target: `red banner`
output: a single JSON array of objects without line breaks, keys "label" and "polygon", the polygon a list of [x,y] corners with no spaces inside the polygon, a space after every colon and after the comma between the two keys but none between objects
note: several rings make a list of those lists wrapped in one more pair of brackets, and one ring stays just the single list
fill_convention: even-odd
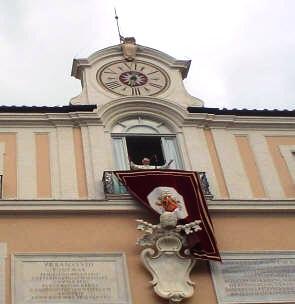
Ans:
[{"label": "red banner", "polygon": [[[197,220],[201,220],[201,225],[202,230],[187,236],[188,246],[193,256],[197,258],[215,260],[221,261],[213,231],[213,226],[209,214],[206,201],[203,194],[200,181],[197,173],[192,171],[170,170],[138,170],[134,171],[116,171],[115,173],[118,178],[124,185],[132,196],[155,214],[161,213],[159,208],[165,208],[166,211],[170,211],[169,208],[175,209],[174,204],[176,200],[179,206],[176,210],[179,214],[179,223],[184,224]],[[161,200],[157,195],[164,192],[171,193],[171,200],[165,198]],[[167,204],[164,207],[163,203]]]}]

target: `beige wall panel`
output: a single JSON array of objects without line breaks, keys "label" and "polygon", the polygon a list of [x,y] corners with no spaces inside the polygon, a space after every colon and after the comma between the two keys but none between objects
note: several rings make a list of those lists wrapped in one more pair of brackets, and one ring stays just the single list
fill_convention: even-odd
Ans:
[{"label": "beige wall panel", "polygon": [[207,142],[209,152],[211,159],[212,165],[214,169],[215,175],[217,180],[217,184],[219,189],[219,194],[221,198],[228,198],[229,194],[226,182],[224,176],[219,157],[216,148],[215,142],[211,130],[204,130],[205,137]]},{"label": "beige wall panel", "polygon": [[3,143],[0,142],[0,174],[3,175],[4,173],[4,165],[5,149],[5,143],[1,142]]},{"label": "beige wall panel", "polygon": [[73,131],[72,127],[57,127],[57,134],[58,154],[60,170],[61,197],[61,198],[68,199],[78,198],[77,179],[75,165],[74,143],[73,136]]},{"label": "beige wall panel", "polygon": [[288,167],[284,158],[280,150],[280,146],[285,145],[294,145],[295,143],[295,136],[266,136],[266,138],[270,152],[278,174],[280,181],[282,187],[284,191],[286,197],[290,198],[294,198],[295,196],[295,185],[290,174]]},{"label": "beige wall panel", "polygon": [[183,168],[187,170],[191,170],[192,166],[190,157],[188,153],[188,149],[186,140],[185,139],[184,132],[177,134],[176,138],[177,140],[178,147],[180,150],[181,158],[183,162]]},{"label": "beige wall panel", "polygon": [[84,154],[82,138],[81,129],[79,128],[73,128],[74,143],[75,155],[76,169],[77,179],[77,183],[78,193],[80,198],[86,198],[88,195],[85,166],[84,159]]},{"label": "beige wall panel", "polygon": [[3,198],[17,198],[17,156],[16,133],[0,133],[0,142],[5,144],[4,164],[3,191]]},{"label": "beige wall panel", "polygon": [[92,150],[90,144],[90,138],[89,131],[88,127],[82,125],[81,130],[82,138],[84,154],[85,166],[87,183],[88,195],[89,198],[95,198],[96,193],[96,189],[94,179],[94,170],[92,164]]},{"label": "beige wall panel", "polygon": [[52,197],[55,199],[60,199],[61,197],[61,171],[59,158],[58,141],[57,128],[55,128],[49,133],[50,145],[50,149],[51,169],[51,175],[52,193]]},{"label": "beige wall panel", "polygon": [[262,198],[266,196],[262,182],[260,176],[256,163],[254,155],[249,143],[248,137],[244,135],[236,135],[236,139],[238,146],[240,154],[244,167],[244,169],[248,177],[253,196],[255,198]]},{"label": "beige wall panel", "polygon": [[36,142],[35,133],[33,129],[25,128],[19,131],[17,139],[18,151],[17,157],[18,161],[18,198],[25,199],[36,199],[37,195],[37,179],[36,156]]},{"label": "beige wall panel", "polygon": [[109,170],[111,167],[111,155],[110,150],[111,152],[110,145],[111,139],[108,133],[107,134],[108,138],[106,138],[106,134],[104,130],[103,126],[88,126],[89,132],[89,139],[91,150],[92,163],[92,167],[95,185],[95,194],[98,199],[104,198],[105,196],[103,189],[102,180],[104,170]]},{"label": "beige wall panel", "polygon": [[186,127],[182,130],[184,131],[187,149],[190,153],[190,159],[192,166],[191,168],[186,168],[197,171],[202,171],[206,172],[206,176],[207,176],[210,187],[211,193],[216,197],[220,196],[219,189],[217,188],[216,179],[210,157],[206,140],[203,129],[194,127]]},{"label": "beige wall panel", "polygon": [[[200,150],[198,146],[199,140],[198,136],[197,129],[196,127],[183,127],[183,131],[185,147],[185,151],[189,156],[190,154],[189,160],[189,164],[188,168],[186,165],[185,169],[188,170],[192,170],[201,171],[199,163],[200,154]],[[188,152],[192,152],[193,151],[192,155]],[[182,149],[182,155],[184,151]]]},{"label": "beige wall panel", "polygon": [[242,215],[243,214],[229,214],[225,215],[216,213],[213,217],[214,228],[220,251],[233,251],[237,250],[241,251],[262,250],[294,250],[295,246],[295,240],[293,232],[295,228],[294,213],[280,213],[255,214],[251,213]]},{"label": "beige wall panel", "polygon": [[37,174],[36,172],[37,180],[37,198],[50,198],[52,194],[51,191],[51,181],[50,164],[49,147],[50,143],[49,142],[49,138],[48,134],[40,134],[35,134],[36,148],[36,166]]},{"label": "beige wall panel", "polygon": [[220,161],[223,172],[227,185],[230,196],[230,198],[235,199],[244,199],[252,197],[252,193],[249,182],[248,178],[245,173],[240,155],[234,136],[228,130],[220,129],[213,129],[212,132],[214,139],[217,151]]},{"label": "beige wall panel", "polygon": [[257,166],[259,170],[267,197],[271,199],[280,199],[284,198],[284,194],[272,159],[265,137],[263,132],[254,132],[249,133],[249,138],[252,149],[254,154],[257,161]]},{"label": "beige wall panel", "polygon": [[[0,215],[0,240],[7,243],[9,255],[18,252],[40,252],[44,253],[65,252],[103,252],[118,251],[126,253],[132,295],[134,304],[167,303],[155,296],[149,283],[151,277],[141,264],[139,254],[141,249],[135,243],[138,236],[135,219],[140,217],[151,220],[146,214],[124,215],[120,214],[114,215],[109,214],[93,215],[71,215],[67,214],[53,215],[20,215]],[[288,215],[278,214],[249,214],[232,216],[233,214],[224,215],[220,214],[213,214],[213,221],[220,250],[290,250],[295,248],[295,240],[293,234],[285,231],[295,231],[295,222],[292,214]],[[196,284],[196,292],[193,298],[187,301],[188,304],[198,303],[217,304],[214,291],[206,262],[199,262],[192,272],[192,279]],[[10,274],[9,259],[7,259],[7,277],[6,286],[7,304],[11,301],[10,286]]]}]

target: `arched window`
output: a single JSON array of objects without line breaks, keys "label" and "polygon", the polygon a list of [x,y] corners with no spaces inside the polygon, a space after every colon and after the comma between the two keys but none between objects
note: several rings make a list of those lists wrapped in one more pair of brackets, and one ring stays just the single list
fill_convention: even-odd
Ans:
[{"label": "arched window", "polygon": [[130,160],[136,164],[141,164],[141,160],[145,157],[151,158],[151,165],[157,166],[161,166],[173,159],[173,161],[170,166],[171,169],[183,169],[181,158],[177,144],[176,137],[167,125],[162,122],[146,118],[137,117],[131,118],[119,122],[112,128],[112,136],[116,169],[121,170],[128,170],[130,167]]}]

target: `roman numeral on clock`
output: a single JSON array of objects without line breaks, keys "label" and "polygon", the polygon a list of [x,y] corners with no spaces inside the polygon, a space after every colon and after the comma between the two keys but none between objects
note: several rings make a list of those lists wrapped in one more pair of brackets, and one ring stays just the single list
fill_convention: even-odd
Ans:
[{"label": "roman numeral on clock", "polygon": [[150,75],[160,72],[156,70],[155,71],[148,73],[146,74],[149,75]]},{"label": "roman numeral on clock", "polygon": [[160,89],[164,86],[157,84],[153,83],[149,83],[149,85],[156,88]]},{"label": "roman numeral on clock", "polygon": [[128,65],[128,64],[124,62],[123,64],[129,69],[127,70],[131,70],[131,65]]},{"label": "roman numeral on clock", "polygon": [[121,85],[119,82],[115,81],[112,81],[105,84],[109,89],[115,89],[122,86]]},{"label": "roman numeral on clock", "polygon": [[137,96],[141,95],[140,88],[132,87],[132,92],[131,92],[134,97],[134,95]]},{"label": "roman numeral on clock", "polygon": [[104,73],[109,74],[118,74],[110,68],[109,68],[105,70]]}]

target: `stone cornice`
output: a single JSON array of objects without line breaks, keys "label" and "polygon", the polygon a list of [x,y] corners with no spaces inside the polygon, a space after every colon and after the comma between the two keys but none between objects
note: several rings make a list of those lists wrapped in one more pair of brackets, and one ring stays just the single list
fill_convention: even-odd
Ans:
[{"label": "stone cornice", "polygon": [[[145,209],[138,204],[128,196],[116,197],[103,200],[0,200],[0,213],[36,212],[57,212],[79,213],[83,212],[92,213],[132,213],[145,212]],[[240,213],[249,213],[271,212],[286,213],[295,212],[295,200],[223,200],[207,200],[209,210],[212,214],[216,212],[221,213],[235,212]]]},{"label": "stone cornice", "polygon": [[127,97],[114,100],[93,111],[51,112],[35,112],[32,106],[32,112],[0,112],[0,123],[6,127],[42,127],[88,125],[101,125],[103,121],[108,122],[122,119],[124,115],[148,115],[158,117],[158,119],[165,118],[169,121],[173,122],[175,131],[180,126],[195,126],[205,128],[251,129],[260,130],[287,130],[285,131],[295,130],[295,117],[265,116],[248,116],[226,115],[219,115],[207,113],[188,113],[184,107],[174,102],[152,97]]},{"label": "stone cornice", "polygon": [[286,110],[270,109],[234,109],[236,108],[232,109],[222,108],[224,109],[215,108],[203,107],[189,106],[187,109],[189,113],[205,113],[219,115],[224,115],[245,116],[267,117],[295,117],[295,110],[290,110],[284,109]]},{"label": "stone cornice", "polygon": [[[187,77],[191,62],[190,60],[178,60],[171,56],[165,53],[155,49],[140,45],[136,45],[138,46],[137,55],[143,58],[152,59],[160,61],[172,68],[179,69],[181,72],[183,79]],[[82,77],[82,72],[85,68],[89,67],[93,64],[98,60],[100,60],[104,58],[108,58],[118,56],[122,56],[121,44],[115,45],[98,51],[94,53],[87,58],[74,59],[73,62],[71,75],[76,78],[81,79]]]},{"label": "stone cornice", "polygon": [[101,123],[96,112],[71,112],[69,113],[0,113],[0,122],[3,127],[49,127],[66,126],[73,127],[71,126],[90,125],[97,125],[101,124]]},{"label": "stone cornice", "polygon": [[295,129],[295,117],[263,117],[247,116],[223,115],[219,115],[204,113],[191,113],[187,115],[185,120],[185,124],[197,125],[201,127],[216,128],[229,128],[233,129],[237,128],[262,129],[282,129],[286,130]]}]

